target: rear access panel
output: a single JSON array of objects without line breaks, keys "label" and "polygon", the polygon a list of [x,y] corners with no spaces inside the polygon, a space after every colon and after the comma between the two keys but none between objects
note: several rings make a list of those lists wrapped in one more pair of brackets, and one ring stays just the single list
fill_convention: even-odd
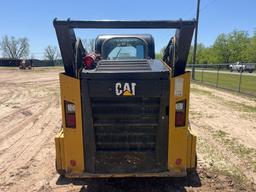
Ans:
[{"label": "rear access panel", "polygon": [[[155,72],[133,71],[131,76],[137,76],[137,79],[126,79],[130,75],[126,73],[113,73],[111,78],[103,73],[95,71],[97,78],[93,78],[93,72],[88,77],[84,73],[81,86],[82,92],[83,114],[83,128],[85,144],[85,171],[92,173],[125,173],[148,172],[161,172],[167,170],[168,124],[169,86],[168,71]],[[150,75],[155,78],[150,80]]]}]

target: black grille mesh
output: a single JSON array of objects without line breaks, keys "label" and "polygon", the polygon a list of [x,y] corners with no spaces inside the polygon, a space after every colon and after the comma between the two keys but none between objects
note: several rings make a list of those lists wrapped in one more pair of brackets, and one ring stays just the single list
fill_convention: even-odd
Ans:
[{"label": "black grille mesh", "polygon": [[158,125],[160,98],[149,98],[127,97],[113,98],[92,98],[93,125],[95,132],[96,150],[101,151],[146,151],[144,150],[154,151],[156,144],[156,134]]},{"label": "black grille mesh", "polygon": [[102,60],[98,62],[96,69],[96,71],[150,71],[151,69],[151,68],[147,60],[110,60]]}]

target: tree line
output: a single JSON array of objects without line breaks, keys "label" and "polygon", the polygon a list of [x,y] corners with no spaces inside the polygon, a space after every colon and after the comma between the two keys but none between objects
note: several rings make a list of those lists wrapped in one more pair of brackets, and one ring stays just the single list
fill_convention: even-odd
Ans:
[{"label": "tree line", "polygon": [[[8,37],[10,36],[4,35],[0,41],[0,49],[2,53],[2,57],[4,58],[15,59],[30,59],[34,57],[31,55],[30,54],[30,46],[29,41],[27,37],[16,38],[12,36]],[[50,62],[54,63],[61,58],[57,46],[47,45],[49,46],[45,47],[43,54],[44,59],[49,61]]]},{"label": "tree line", "polygon": [[[197,44],[197,48],[196,63],[201,64],[206,64],[229,63],[241,62],[252,63],[256,63],[256,29],[251,37],[247,31],[241,31],[235,30],[231,32],[226,34],[222,33],[223,34],[218,35],[214,42],[212,46],[206,46],[202,43]],[[27,37],[18,38],[12,37],[14,36],[9,37],[5,35],[0,41],[0,48],[2,52],[2,56],[5,58],[18,59],[24,59],[29,57],[29,41]],[[49,45],[44,49],[44,59],[48,60],[52,62],[61,59],[58,47],[57,46]],[[84,39],[83,42],[88,51],[93,51],[94,49],[95,39]],[[191,46],[190,51],[188,58],[188,63],[192,63],[193,57],[193,46]],[[156,53],[156,58],[161,58],[165,47],[161,49],[160,53]]]},{"label": "tree line", "polygon": [[[227,34],[221,33],[223,34],[218,35],[213,44],[213,45],[207,47],[203,43],[199,43],[197,47],[196,64],[209,64],[232,63],[239,62],[252,63],[256,63],[256,30],[251,37],[246,31],[241,31],[235,30]],[[193,47],[192,45],[189,55],[188,59],[188,63],[192,63],[193,55]]]},{"label": "tree line", "polygon": [[[251,37],[247,31],[241,31],[235,30],[227,34],[223,33],[219,34],[211,46],[206,46],[202,43],[197,44],[196,64],[210,64],[233,63],[237,62],[252,63],[256,63],[256,30]],[[188,58],[188,63],[191,64],[193,63],[193,51],[195,47],[191,46]],[[159,53],[156,53],[156,58],[161,59],[165,48],[164,46]]]},{"label": "tree line", "polygon": [[[30,48],[29,41],[27,37],[16,38],[12,36],[8,37],[10,36],[4,35],[0,41],[0,49],[2,53],[2,57],[4,58],[15,59],[32,59],[34,55],[30,55]],[[58,47],[53,45],[49,45],[44,49],[43,53],[43,57],[44,59],[54,63],[59,60],[61,59],[60,53]],[[83,43],[88,51],[94,51],[94,47],[95,39],[82,39]]]}]

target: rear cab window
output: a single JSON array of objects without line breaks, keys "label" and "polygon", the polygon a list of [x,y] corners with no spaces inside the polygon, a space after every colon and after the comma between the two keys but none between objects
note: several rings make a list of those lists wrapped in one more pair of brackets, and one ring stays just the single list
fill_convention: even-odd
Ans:
[{"label": "rear cab window", "polygon": [[147,50],[146,47],[146,42],[138,38],[112,38],[114,39],[110,39],[103,43],[102,49],[102,53],[103,59],[112,60],[117,60],[136,59],[145,59]]}]

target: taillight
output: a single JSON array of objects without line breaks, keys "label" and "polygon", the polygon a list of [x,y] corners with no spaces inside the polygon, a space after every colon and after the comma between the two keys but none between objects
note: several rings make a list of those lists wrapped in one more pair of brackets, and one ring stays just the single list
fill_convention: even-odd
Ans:
[{"label": "taillight", "polygon": [[181,166],[182,160],[183,159],[178,158],[177,160],[176,158],[175,164],[179,166],[180,164]]},{"label": "taillight", "polygon": [[176,106],[175,121],[175,126],[178,127],[185,126],[186,122],[186,100],[184,100],[176,102]]},{"label": "taillight", "polygon": [[93,69],[93,66],[95,62],[96,58],[96,54],[94,53],[88,53],[84,58],[84,67],[87,69]]},{"label": "taillight", "polygon": [[66,127],[69,128],[75,128],[76,126],[76,119],[75,108],[75,104],[67,101],[64,101],[65,109],[65,117]]},{"label": "taillight", "polygon": [[70,165],[73,167],[77,166],[76,165],[76,161],[74,160],[70,160]]}]

